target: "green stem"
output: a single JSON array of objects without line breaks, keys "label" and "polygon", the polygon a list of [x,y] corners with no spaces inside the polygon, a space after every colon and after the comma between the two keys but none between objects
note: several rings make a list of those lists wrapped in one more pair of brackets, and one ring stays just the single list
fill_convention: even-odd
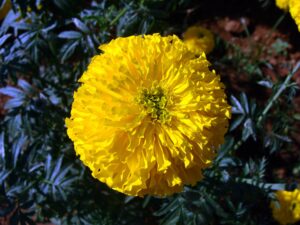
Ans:
[{"label": "green stem", "polygon": [[243,18],[240,20],[246,34],[248,38],[251,36],[251,35],[247,26],[244,18]]},{"label": "green stem", "polygon": [[268,37],[276,30],[274,29],[278,29],[277,28],[283,20],[287,14],[288,13],[285,13],[281,15],[274,25],[271,30],[271,32],[269,32]]},{"label": "green stem", "polygon": [[110,26],[114,25],[126,12],[127,11],[127,7],[124,7],[114,19],[114,20],[111,21]]},{"label": "green stem", "polygon": [[240,140],[233,146],[233,150],[236,151],[238,148],[239,150],[239,147],[244,143],[242,142],[244,141]]},{"label": "green stem", "polygon": [[[300,66],[300,60],[296,65],[292,71],[286,78],[284,82],[280,87],[278,90],[269,101],[267,105],[258,119],[256,125],[259,126],[262,121],[265,117],[271,108],[282,93],[289,85],[289,82],[295,73],[299,70]],[[239,140],[233,147],[233,149],[234,151],[238,149],[244,142],[243,140]]]},{"label": "green stem", "polygon": [[289,82],[295,73],[299,70],[300,66],[300,62],[298,62],[296,66],[295,66],[293,70],[286,78],[284,82],[270,100],[260,116],[259,117],[257,121],[257,125],[260,125],[261,122],[267,114],[268,112],[271,108],[275,102],[286,88],[288,87],[289,83]]}]

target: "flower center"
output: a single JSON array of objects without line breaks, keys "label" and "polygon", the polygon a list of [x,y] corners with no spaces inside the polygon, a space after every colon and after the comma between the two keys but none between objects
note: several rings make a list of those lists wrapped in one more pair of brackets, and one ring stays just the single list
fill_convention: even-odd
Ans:
[{"label": "flower center", "polygon": [[154,86],[149,89],[143,89],[138,100],[138,103],[141,104],[153,120],[157,120],[161,122],[162,123],[164,123],[170,120],[170,116],[169,113],[166,108],[168,100],[162,88],[158,86]]}]

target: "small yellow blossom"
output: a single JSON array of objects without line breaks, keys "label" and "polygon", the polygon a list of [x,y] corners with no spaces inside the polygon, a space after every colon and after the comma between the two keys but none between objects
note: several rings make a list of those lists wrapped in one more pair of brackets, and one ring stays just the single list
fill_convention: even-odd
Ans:
[{"label": "small yellow blossom", "polygon": [[276,0],[276,4],[278,7],[279,8],[285,11],[289,11],[291,15],[291,16],[295,21],[298,27],[299,32],[300,30],[300,0]]},{"label": "small yellow blossom", "polygon": [[300,0],[289,0],[290,13],[292,17],[295,21],[298,27],[299,33],[300,31]]},{"label": "small yellow blossom", "polygon": [[278,191],[277,190],[276,195],[278,202],[271,202],[271,206],[273,214],[273,217],[282,225],[294,224],[295,223],[299,221],[300,221],[300,190],[297,189],[293,191]]},{"label": "small yellow blossom", "polygon": [[209,54],[213,49],[215,45],[214,38],[214,34],[213,36],[212,32],[205,28],[198,26],[190,26],[183,35],[183,39],[185,44],[187,45],[188,49],[197,55],[200,55],[203,51],[205,54]]},{"label": "small yellow blossom", "polygon": [[195,185],[202,177],[202,170],[210,166],[218,148],[223,142],[230,115],[230,107],[227,103],[223,85],[220,81],[220,77],[213,71],[209,70],[209,63],[206,59],[204,53],[197,58],[177,36],[162,37],[158,34],[141,36],[132,36],[113,40],[109,43],[99,46],[103,53],[93,58],[87,70],[79,80],[82,84],[74,94],[74,100],[71,112],[71,117],[66,119],[67,131],[74,144],[75,150],[84,164],[90,168],[93,176],[114,189],[129,195],[140,196],[147,194],[163,196],[181,191],[185,184]]},{"label": "small yellow blossom", "polygon": [[288,11],[289,7],[289,1],[291,0],[276,0],[276,3],[277,7],[285,11]]}]

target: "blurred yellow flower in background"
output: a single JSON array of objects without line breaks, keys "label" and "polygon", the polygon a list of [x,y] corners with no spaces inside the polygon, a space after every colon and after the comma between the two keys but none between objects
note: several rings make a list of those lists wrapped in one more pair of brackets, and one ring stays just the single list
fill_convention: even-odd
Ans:
[{"label": "blurred yellow flower in background", "polygon": [[80,159],[91,169],[93,176],[114,189],[129,195],[140,196],[147,194],[163,196],[181,191],[185,184],[195,185],[202,177],[202,169],[209,167],[219,147],[223,142],[230,116],[230,107],[227,103],[223,85],[220,81],[220,77],[208,68],[210,64],[203,53],[199,58],[190,52],[182,41],[176,36],[162,37],[158,34],[141,36],[132,36],[113,40],[109,43],[99,46],[103,53],[94,57],[87,70],[79,80],[82,84],[74,94],[71,116],[66,122],[68,135],[73,140],[76,153],[80,155]]},{"label": "blurred yellow flower in background", "polygon": [[215,45],[214,36],[211,31],[203,27],[199,26],[190,26],[183,34],[183,40],[186,45],[187,45],[188,49],[194,53],[194,54],[199,55],[203,53],[208,54],[213,50]]},{"label": "blurred yellow flower in background", "polygon": [[277,7],[283,10],[287,11],[289,8],[289,1],[291,0],[276,0],[276,3]]},{"label": "blurred yellow flower in background", "polygon": [[300,190],[296,189],[293,191],[278,191],[277,190],[276,195],[278,202],[271,202],[271,205],[273,216],[281,225],[284,225],[293,224],[299,221],[300,221]]},{"label": "blurred yellow flower in background", "polygon": [[292,17],[295,21],[298,27],[299,32],[300,30],[300,1],[298,0],[290,0],[290,13]]},{"label": "blurred yellow flower in background", "polygon": [[1,7],[0,5],[0,20],[4,19],[4,18],[7,14],[11,8],[11,1],[9,0],[4,0],[2,3]]},{"label": "blurred yellow flower in background", "polygon": [[296,24],[297,24],[299,32],[300,30],[300,0],[276,0],[276,5],[281,9],[287,11],[289,10],[290,13],[292,18],[294,19]]}]

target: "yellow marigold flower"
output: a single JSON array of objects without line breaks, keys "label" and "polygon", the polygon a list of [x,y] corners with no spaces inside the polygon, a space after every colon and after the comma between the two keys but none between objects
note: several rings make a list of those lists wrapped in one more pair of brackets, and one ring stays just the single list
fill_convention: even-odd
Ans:
[{"label": "yellow marigold flower", "polygon": [[213,49],[215,45],[214,38],[214,34],[213,36],[212,32],[205,28],[198,26],[190,26],[183,35],[183,39],[189,50],[196,54],[196,55],[200,55],[203,52],[207,53],[206,54],[210,53]]},{"label": "yellow marigold flower", "polygon": [[277,190],[276,195],[278,202],[271,202],[271,206],[273,214],[273,217],[282,225],[294,224],[295,223],[299,221],[300,221],[300,190],[297,189],[293,191],[278,191]]},{"label": "yellow marigold flower", "polygon": [[9,0],[4,0],[2,3],[2,5],[0,5],[0,20],[4,19],[4,18],[7,14],[11,8],[11,1]]},{"label": "yellow marigold flower", "polygon": [[300,1],[298,0],[289,0],[290,13],[292,17],[295,21],[298,27],[299,32],[300,30]]},{"label": "yellow marigold flower", "polygon": [[289,1],[291,0],[276,0],[276,3],[277,7],[283,10],[287,11],[289,8]]},{"label": "yellow marigold flower", "polygon": [[175,36],[162,37],[158,34],[153,35],[135,36],[116,39],[99,47],[104,53],[93,57],[87,70],[80,79],[82,84],[74,95],[74,99],[70,119],[66,119],[67,130],[69,137],[73,140],[76,153],[80,155],[80,159],[91,169],[93,176],[117,191],[130,195],[141,196],[148,194],[162,196],[181,191],[185,184],[194,184],[202,178],[202,169],[207,168],[211,163],[219,146],[223,141],[230,115],[230,108],[227,103],[223,85],[220,81],[220,77],[208,68],[209,64],[204,54],[197,58],[189,51],[181,40]]},{"label": "yellow marigold flower", "polygon": [[276,5],[281,9],[286,11],[290,10],[289,11],[291,15],[298,27],[299,32],[300,30],[300,1],[298,0],[276,0]]}]

